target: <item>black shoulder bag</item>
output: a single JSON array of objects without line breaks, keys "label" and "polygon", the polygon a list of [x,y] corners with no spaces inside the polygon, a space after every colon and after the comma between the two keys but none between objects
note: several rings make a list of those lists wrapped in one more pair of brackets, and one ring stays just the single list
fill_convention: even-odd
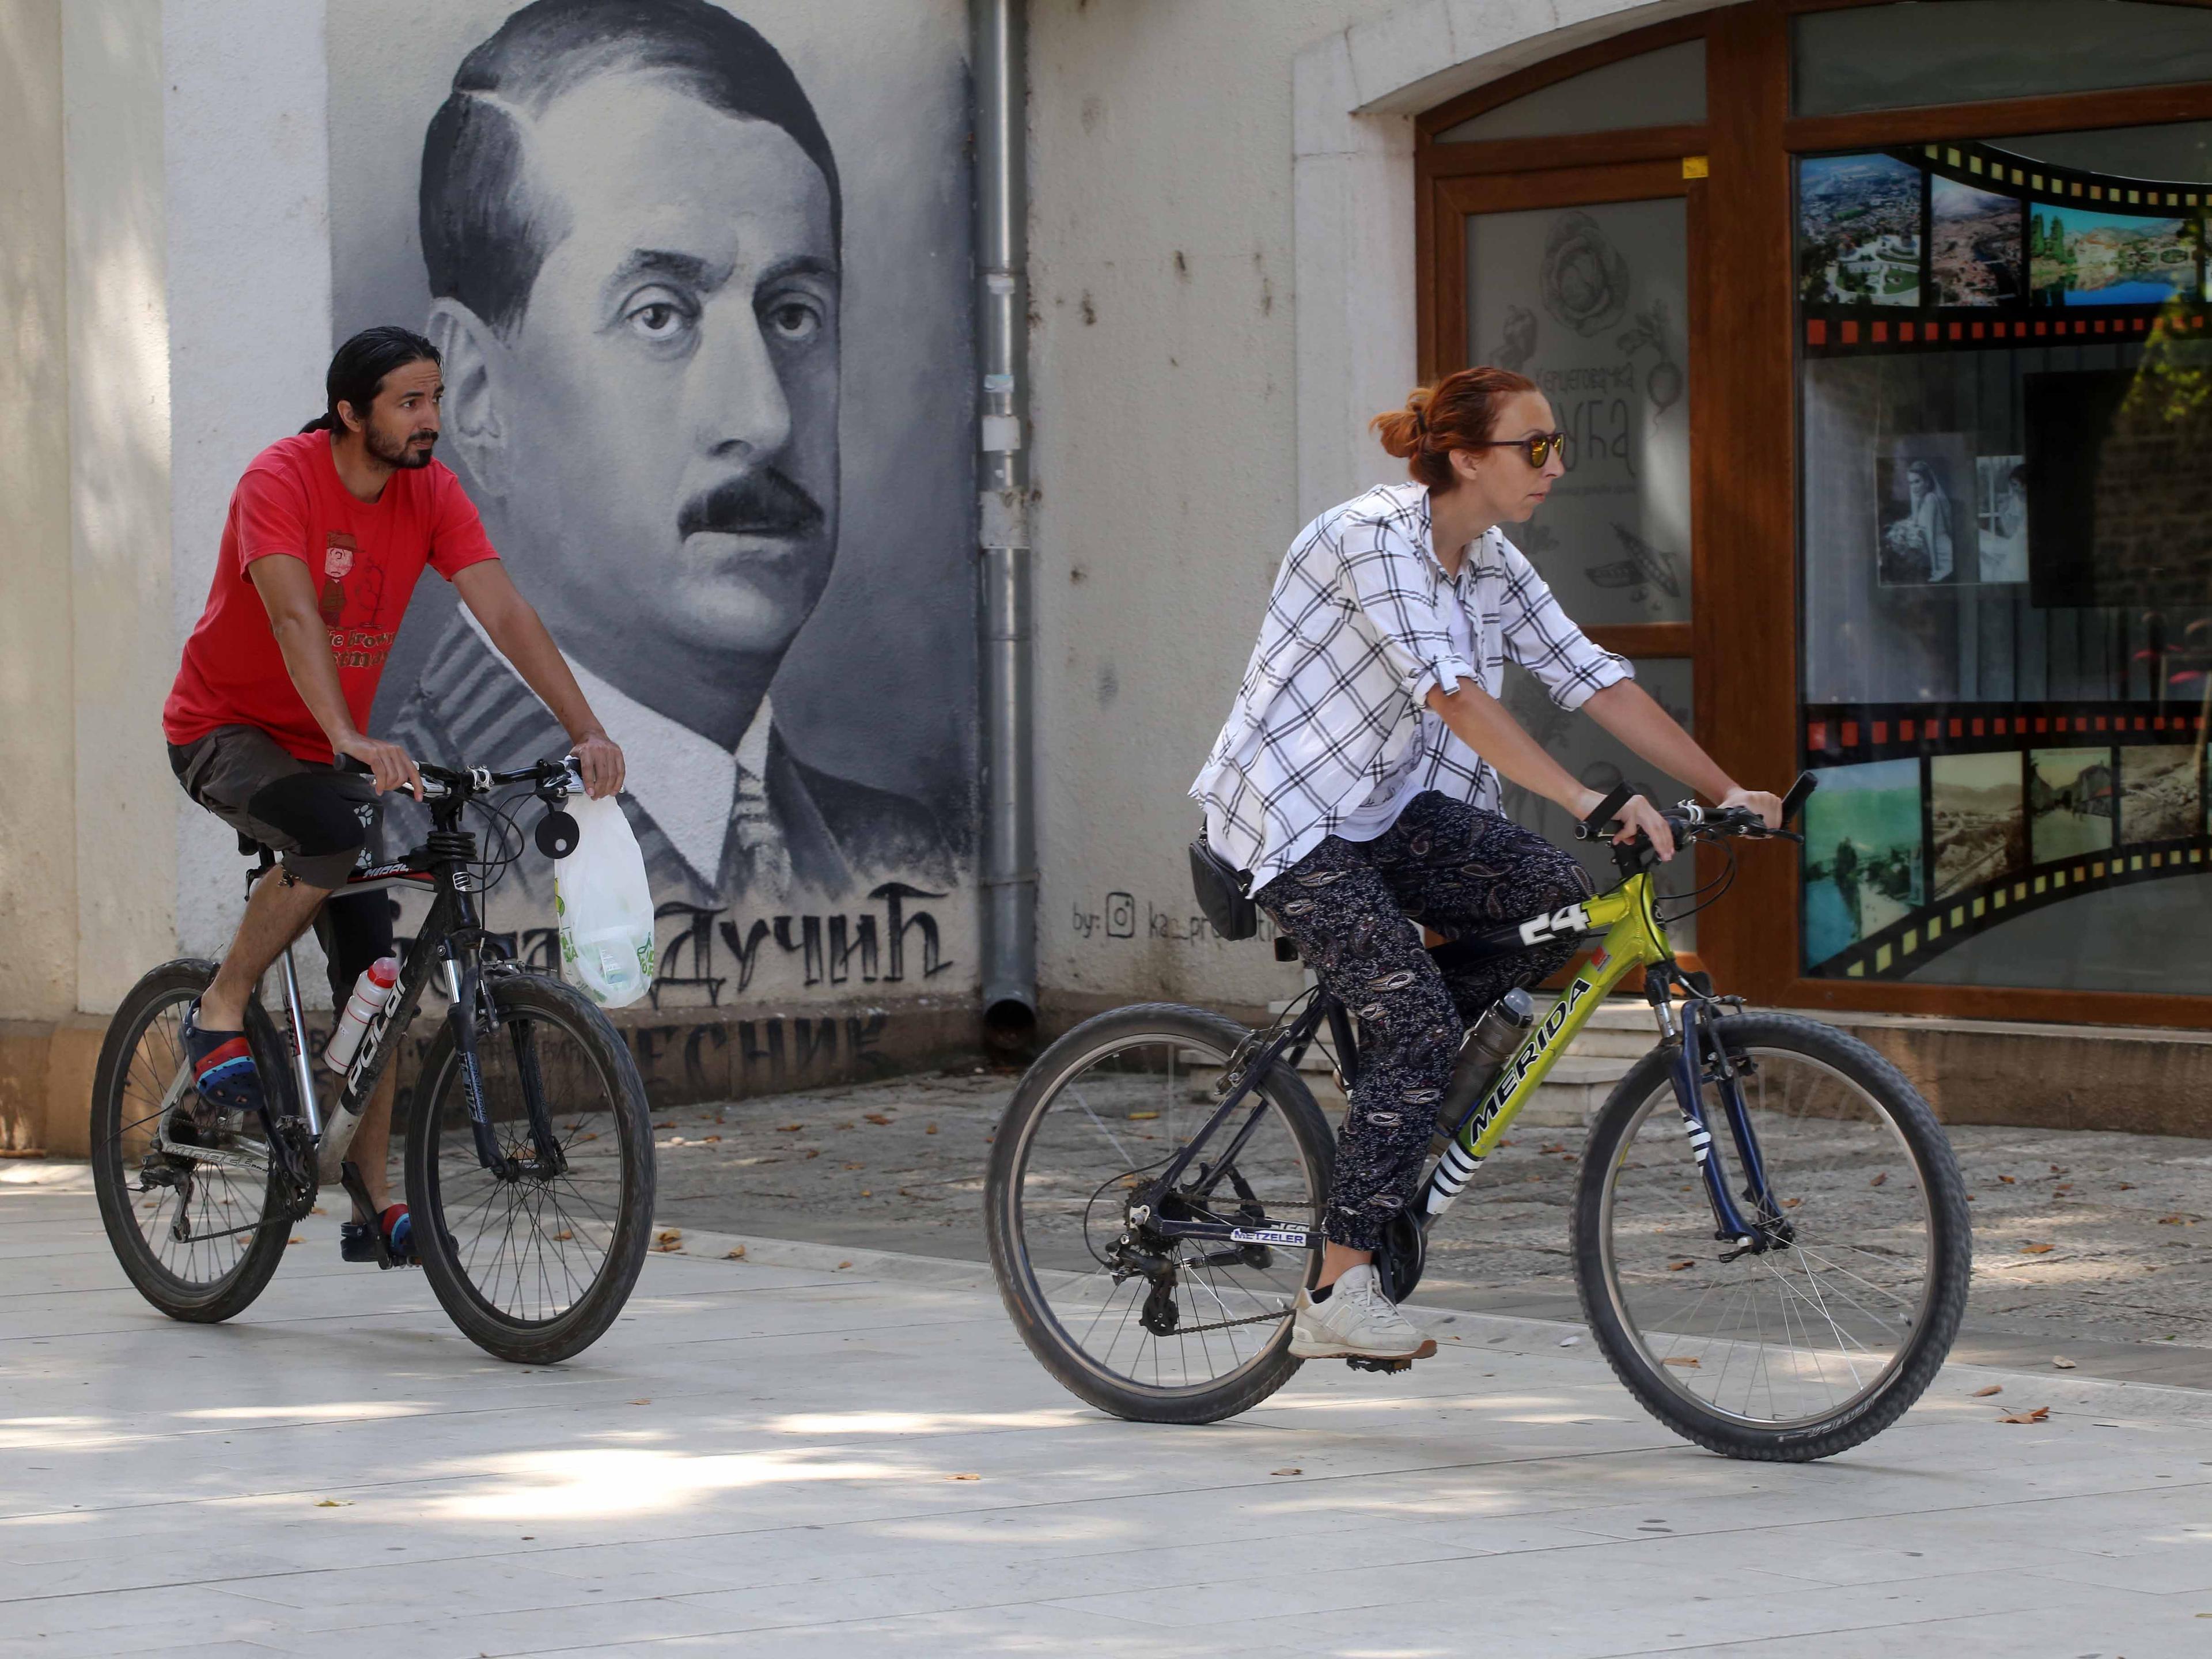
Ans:
[{"label": "black shoulder bag", "polygon": [[1200,835],[1188,845],[1194,896],[1212,927],[1225,939],[1234,941],[1252,938],[1258,931],[1258,908],[1249,893],[1250,872],[1237,870],[1212,849],[1202,828]]}]

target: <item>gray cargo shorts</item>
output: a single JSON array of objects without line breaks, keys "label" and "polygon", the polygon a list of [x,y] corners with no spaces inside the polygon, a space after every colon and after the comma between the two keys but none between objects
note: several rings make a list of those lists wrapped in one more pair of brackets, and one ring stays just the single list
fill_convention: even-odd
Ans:
[{"label": "gray cargo shorts", "polygon": [[[223,726],[186,745],[168,745],[172,767],[190,798],[234,830],[273,849],[295,878],[319,889],[341,889],[357,862],[374,862],[379,853],[380,798],[367,771],[299,761],[258,726]],[[393,951],[395,906],[386,892],[340,893],[321,906],[313,923],[328,964],[334,1006],[341,1006],[362,970]]]},{"label": "gray cargo shorts", "polygon": [[295,879],[325,890],[340,888],[371,843],[381,813],[380,797],[368,772],[301,761],[289,753],[266,732],[251,725],[222,726],[190,744],[167,748],[173,769],[189,798],[236,831],[273,849]]}]

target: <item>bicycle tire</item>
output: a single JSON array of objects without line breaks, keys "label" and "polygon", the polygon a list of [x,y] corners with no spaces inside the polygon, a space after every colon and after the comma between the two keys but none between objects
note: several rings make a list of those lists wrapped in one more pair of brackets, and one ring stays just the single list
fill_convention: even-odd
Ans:
[{"label": "bicycle tire", "polygon": [[[1051,1045],[1026,1072],[997,1128],[986,1170],[985,1231],[994,1270],[1006,1311],[1031,1354],[1064,1388],[1102,1411],[1127,1420],[1166,1424],[1209,1424],[1248,1411],[1282,1387],[1303,1364],[1288,1352],[1291,1322],[1287,1314],[1263,1348],[1230,1376],[1210,1385],[1179,1388],[1149,1387],[1110,1370],[1085,1352],[1054,1314],[1024,1236],[1023,1178],[1035,1135],[1059,1091],[1097,1056],[1147,1040],[1231,1056],[1250,1034],[1246,1027],[1199,1009],[1173,1004],[1146,1004],[1119,1009],[1086,1020]],[[1314,1218],[1317,1223],[1333,1171],[1334,1138],[1310,1091],[1293,1071],[1278,1061],[1258,1091],[1282,1115],[1305,1167]],[[1318,1251],[1310,1253],[1301,1281],[1310,1285],[1321,1263]]]},{"label": "bicycle tire", "polygon": [[[1886,1114],[1920,1184],[1928,1239],[1927,1284],[1909,1335],[1870,1390],[1820,1419],[1765,1428],[1703,1404],[1668,1376],[1632,1329],[1622,1288],[1603,1234],[1607,1193],[1620,1176],[1632,1133],[1652,1109],[1674,1115],[1668,1049],[1644,1055],[1616,1087],[1589,1132],[1575,1202],[1573,1243],[1577,1291],[1586,1320],[1618,1379],[1656,1419],[1696,1444],[1733,1459],[1799,1462],[1820,1460],[1863,1443],[1894,1423],[1920,1396],[1942,1365],[1965,1311],[1971,1270],[1971,1227],[1956,1158],[1934,1113],[1900,1073],[1867,1045],[1832,1026],[1796,1015],[1761,1013],[1734,1016],[1716,1023],[1732,1055],[1761,1053],[1799,1056],[1856,1085]],[[1717,1148],[1729,1139],[1725,1122],[1709,1122]]]},{"label": "bicycle tire", "polygon": [[[173,1272],[155,1255],[134,1217],[133,1172],[124,1166],[129,1107],[124,1099],[140,1042],[160,1013],[199,996],[216,976],[216,963],[182,957],[155,968],[136,982],[110,1021],[97,1061],[91,1104],[90,1144],[95,1196],[105,1231],[126,1277],[149,1304],[169,1318],[192,1323],[221,1323],[247,1308],[266,1286],[285,1252],[289,1236],[281,1183],[272,1171],[263,1189],[262,1224],[228,1269],[213,1279],[198,1283]],[[246,1029],[256,1066],[280,1113],[291,1097],[287,1084],[288,1046],[257,1000],[248,1002]]]},{"label": "bicycle tire", "polygon": [[[465,1126],[468,1121],[459,1054],[449,1021],[441,1023],[409,1101],[404,1166],[416,1254],[433,1291],[459,1331],[489,1353],[515,1364],[549,1364],[572,1358],[599,1339],[619,1315],[635,1285],[650,1242],[655,1182],[652,1134],[644,1090],[632,1058],[603,1011],[565,982],[533,971],[496,972],[485,981],[496,1028],[478,1036],[480,1060],[502,1030],[522,1019],[559,1030],[600,1080],[622,1160],[615,1216],[602,1263],[582,1293],[550,1319],[520,1318],[495,1306],[473,1281],[446,1213],[438,1150],[441,1122]],[[543,1234],[544,1243],[562,1242],[556,1234]],[[533,1213],[532,1231],[543,1233]]]}]

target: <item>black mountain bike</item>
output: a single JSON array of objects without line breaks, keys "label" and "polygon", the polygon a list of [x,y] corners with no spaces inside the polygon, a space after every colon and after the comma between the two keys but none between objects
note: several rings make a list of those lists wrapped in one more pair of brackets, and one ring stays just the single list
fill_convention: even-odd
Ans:
[{"label": "black mountain bike", "polygon": [[[1659,1042],[1615,1088],[1589,1132],[1571,1219],[1572,1259],[1583,1313],[1617,1376],[1654,1416],[1696,1443],[1734,1457],[1807,1462],[1860,1443],[1897,1419],[1935,1376],[1965,1309],[1972,1246],[1962,1182],[1952,1149],[1929,1107],[1896,1069],[1841,1030],[1803,1018],[1744,1009],[1674,959],[1656,907],[1650,848],[1641,842],[1613,849],[1621,883],[1588,902],[1434,947],[1440,961],[1516,952],[1540,939],[1591,937],[1599,945],[1499,1066],[1462,1060],[1438,1121],[1440,1152],[1376,1256],[1386,1293],[1402,1301],[1420,1281],[1428,1230],[1463,1189],[1607,992],[1641,966]],[[1146,1004],[1094,1017],[1048,1048],[1020,1083],[995,1136],[985,1186],[988,1240],[1003,1299],[1030,1352],[1072,1392],[1109,1413],[1156,1422],[1209,1422],[1251,1408],[1297,1370],[1288,1348],[1293,1301],[1318,1273],[1334,1140],[1297,1066],[1319,1040],[1347,1095],[1360,1068],[1354,1019],[1340,1001],[1314,988],[1260,1032],[1194,1007]],[[1684,806],[1666,816],[1679,845],[1774,835],[1754,813]],[[1578,827],[1585,838],[1609,831],[1623,789]],[[1784,803],[1786,823],[1813,787],[1805,776]],[[1401,1370],[1411,1362],[1352,1359],[1356,1368]]]},{"label": "black mountain bike", "polygon": [[[413,1089],[395,1103],[416,1255],[440,1303],[467,1337],[501,1359],[539,1364],[569,1358],[604,1334],[629,1297],[649,1242],[655,1170],[647,1103],[633,1060],[603,1012],[564,982],[488,953],[477,898],[520,851],[520,834],[504,807],[533,795],[549,809],[537,832],[539,847],[557,857],[574,848],[577,826],[562,809],[576,780],[572,760],[501,772],[419,766],[433,826],[424,844],[394,861],[354,872],[346,894],[409,888],[433,896],[390,999],[364,1035],[327,1117],[319,1106],[292,951],[282,956],[282,1034],[258,997],[248,1002],[246,1030],[267,1103],[260,1119],[202,1135],[191,1114],[192,1079],[180,1032],[185,1009],[213,980],[216,963],[183,958],[152,969],[131,989],[111,1022],[96,1068],[92,1127],[93,1175],[104,1225],[125,1273],[154,1307],[178,1320],[211,1323],[237,1315],[263,1291],[322,1183],[343,1182],[382,1267],[392,1266],[358,1172],[343,1156],[361,1115],[434,977],[448,1004]],[[488,862],[462,819],[471,805],[486,811],[502,842]],[[269,849],[241,838],[241,850],[260,857],[248,886],[274,866]]]}]

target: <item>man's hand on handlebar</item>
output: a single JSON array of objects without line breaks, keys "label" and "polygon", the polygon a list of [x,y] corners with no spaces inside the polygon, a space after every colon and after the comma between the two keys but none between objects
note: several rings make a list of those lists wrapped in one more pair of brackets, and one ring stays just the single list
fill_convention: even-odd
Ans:
[{"label": "man's hand on handlebar", "polygon": [[591,732],[574,741],[573,751],[587,796],[595,799],[611,796],[622,788],[625,776],[625,761],[620,748],[602,732]]},{"label": "man's hand on handlebar", "polygon": [[334,742],[334,750],[360,762],[369,769],[375,788],[380,793],[410,791],[419,802],[422,798],[422,781],[416,763],[399,745],[356,732]]},{"label": "man's hand on handlebar", "polygon": [[1729,790],[1720,804],[1723,808],[1746,808],[1759,814],[1769,830],[1778,830],[1782,823],[1782,800],[1769,792],[1752,791],[1738,787]]}]

